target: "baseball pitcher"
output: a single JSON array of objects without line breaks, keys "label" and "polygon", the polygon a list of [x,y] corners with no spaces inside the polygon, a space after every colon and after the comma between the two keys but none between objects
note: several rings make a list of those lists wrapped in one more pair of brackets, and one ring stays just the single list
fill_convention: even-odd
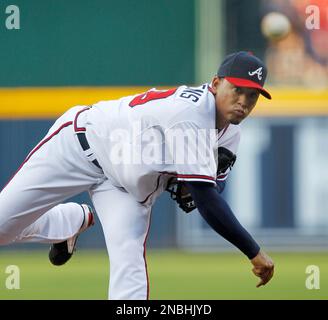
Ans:
[{"label": "baseball pitcher", "polygon": [[241,133],[239,123],[247,117],[255,106],[260,94],[271,100],[270,95],[263,87],[267,73],[266,67],[260,59],[247,52],[238,52],[226,56],[212,82],[196,87],[183,86],[163,91],[153,89],[139,95],[124,97],[118,100],[102,101],[90,106],[74,106],[60,117],[41,141],[28,155],[14,176],[0,193],[0,245],[16,242],[42,242],[51,244],[49,258],[54,265],[61,265],[67,262],[73,253],[78,235],[93,224],[94,216],[93,209],[84,204],[62,203],[67,199],[84,191],[88,191],[103,228],[110,261],[110,274],[109,295],[110,299],[149,299],[149,289],[146,259],[146,244],[152,206],[157,197],[167,190],[185,212],[190,212],[196,208],[211,227],[243,252],[251,262],[254,274],[260,278],[258,286],[265,285],[273,276],[274,264],[247,231],[242,227],[221,195],[228,174],[235,161]]}]

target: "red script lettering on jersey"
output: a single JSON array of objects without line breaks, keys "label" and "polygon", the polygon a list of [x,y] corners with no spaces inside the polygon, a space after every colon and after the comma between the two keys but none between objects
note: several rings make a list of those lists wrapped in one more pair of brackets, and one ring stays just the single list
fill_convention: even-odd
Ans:
[{"label": "red script lettering on jersey", "polygon": [[141,105],[153,100],[161,99],[166,98],[172,95],[176,92],[177,88],[172,88],[174,89],[164,90],[150,90],[135,97],[129,104],[130,107],[134,107],[138,105]]}]

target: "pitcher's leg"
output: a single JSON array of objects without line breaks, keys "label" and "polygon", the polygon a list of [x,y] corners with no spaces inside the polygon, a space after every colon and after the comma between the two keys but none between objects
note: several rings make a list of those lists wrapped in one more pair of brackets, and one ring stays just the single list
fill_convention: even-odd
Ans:
[{"label": "pitcher's leg", "polygon": [[70,238],[78,233],[84,221],[84,210],[80,204],[69,202],[71,203],[61,204],[56,206],[44,214],[32,224],[23,230],[20,235],[16,238],[15,242],[29,242],[52,243],[58,243]]},{"label": "pitcher's leg", "polygon": [[[103,174],[98,172],[100,170],[87,160],[77,139],[73,127],[73,121],[67,121],[73,119],[77,110],[73,109],[62,116],[49,131],[48,135],[31,151],[14,177],[5,187],[0,194],[0,245],[8,244],[19,238],[23,231],[31,225],[44,214],[67,199],[75,195],[87,190],[93,185],[99,183],[102,179]],[[38,234],[42,235],[54,230],[40,230],[41,226],[49,227],[45,219],[43,224],[38,225]],[[64,224],[53,222],[62,215],[50,214],[51,220],[58,228]],[[70,233],[67,229],[58,231],[59,234]],[[67,227],[74,229],[75,225],[73,222],[74,226],[70,225]],[[77,219],[80,220],[80,215],[76,215]]]},{"label": "pitcher's leg", "polygon": [[149,226],[150,212],[150,208],[140,205],[130,194],[115,188],[107,189],[103,186],[92,193],[92,199],[103,228],[105,238],[110,260],[110,278],[109,295],[110,299],[135,299],[144,300],[148,299],[149,290],[147,269],[145,251],[145,244]]},{"label": "pitcher's leg", "polygon": [[[60,238],[60,234],[64,235],[74,231],[77,225],[81,223],[81,217],[80,210],[76,204],[72,208],[69,204],[66,210],[62,210],[67,206],[54,208],[66,199],[87,189],[89,186],[74,186],[61,190],[60,185],[73,182],[62,180],[57,182],[50,171],[52,170],[47,168],[47,164],[46,163],[39,173],[33,170],[35,166],[23,168],[6,187],[0,194],[0,245],[8,244],[19,240],[24,241],[24,236],[28,235],[35,232],[42,237],[52,236]],[[72,221],[65,225],[64,222],[73,217],[75,211],[76,222]],[[49,215],[40,221],[36,222],[40,217],[49,211]],[[58,187],[48,188],[51,183],[53,187],[56,183]],[[64,218],[64,212],[68,213],[69,217]],[[53,230],[58,227],[58,234]],[[67,180],[69,180],[69,174],[67,174]],[[85,183],[81,178],[81,184]],[[32,229],[27,229],[30,225]]]}]

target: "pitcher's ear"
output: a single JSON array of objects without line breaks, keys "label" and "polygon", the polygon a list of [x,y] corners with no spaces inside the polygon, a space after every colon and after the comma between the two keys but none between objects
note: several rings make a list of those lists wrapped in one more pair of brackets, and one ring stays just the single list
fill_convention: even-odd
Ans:
[{"label": "pitcher's ear", "polygon": [[218,93],[217,92],[217,90],[220,85],[224,80],[224,78],[220,78],[216,75],[217,76],[214,76],[211,83],[211,87],[214,94]]}]

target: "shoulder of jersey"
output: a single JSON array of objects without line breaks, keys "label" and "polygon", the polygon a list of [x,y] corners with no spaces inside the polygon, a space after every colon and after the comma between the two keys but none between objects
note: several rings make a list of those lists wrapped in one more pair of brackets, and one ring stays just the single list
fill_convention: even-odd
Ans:
[{"label": "shoulder of jersey", "polygon": [[178,87],[175,96],[177,102],[184,104],[188,104],[191,106],[199,106],[204,103],[205,103],[208,98],[209,91],[208,86],[208,84],[204,84],[202,85],[197,87],[193,87],[183,86]]},{"label": "shoulder of jersey", "polygon": [[177,113],[175,114],[174,121],[189,121],[194,122],[201,128],[213,128],[215,125],[215,100],[213,95],[208,88],[208,84],[204,84],[198,87],[192,87],[184,86],[178,87],[174,97],[175,101],[174,103]]}]

